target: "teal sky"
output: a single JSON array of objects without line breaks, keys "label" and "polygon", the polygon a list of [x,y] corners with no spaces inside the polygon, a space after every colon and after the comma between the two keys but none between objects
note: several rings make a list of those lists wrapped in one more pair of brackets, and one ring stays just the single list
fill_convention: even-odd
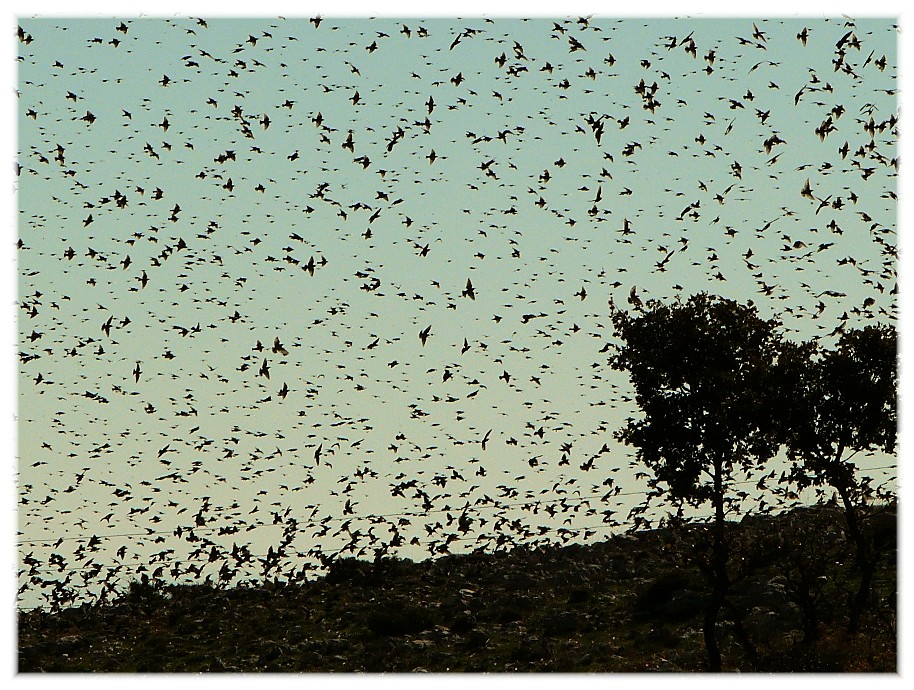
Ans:
[{"label": "teal sky", "polygon": [[[18,19],[26,40],[17,40],[19,387],[19,541],[44,562],[53,551],[84,570],[96,562],[128,578],[164,548],[185,560],[196,546],[171,536],[206,505],[204,535],[226,551],[237,541],[261,556],[292,516],[302,526],[293,548],[338,550],[350,538],[340,525],[385,539],[398,519],[411,558],[429,555],[467,510],[475,525],[453,551],[500,532],[528,541],[499,521],[519,519],[544,540],[601,538],[614,524],[601,521],[607,508],[621,524],[645,485],[612,433],[637,413],[626,377],[610,370],[608,300],[624,306],[630,294],[668,300],[702,291],[756,304],[764,317],[780,317],[790,338],[833,340],[835,329],[896,321],[897,33],[892,19],[405,19],[325,18],[316,25],[308,19]],[[93,535],[102,545],[80,562],[72,551]],[[870,469],[894,464],[894,457],[859,458]],[[219,571],[203,557],[204,575]]]}]

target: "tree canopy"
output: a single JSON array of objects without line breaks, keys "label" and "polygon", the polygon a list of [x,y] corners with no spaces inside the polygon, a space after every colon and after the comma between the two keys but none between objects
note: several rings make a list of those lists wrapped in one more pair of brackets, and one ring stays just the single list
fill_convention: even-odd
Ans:
[{"label": "tree canopy", "polygon": [[754,650],[741,626],[741,614],[728,600],[731,578],[728,568],[730,549],[725,518],[746,494],[735,489],[736,471],[764,467],[783,447],[792,466],[781,478],[798,489],[829,484],[838,491],[846,518],[848,540],[855,545],[859,585],[850,602],[849,630],[855,631],[868,598],[877,556],[863,535],[861,507],[872,494],[869,477],[858,477],[851,459],[856,452],[877,449],[891,452],[896,444],[897,362],[895,329],[883,325],[843,331],[834,349],[827,350],[815,341],[793,343],[782,336],[778,319],[762,319],[754,306],[702,293],[668,304],[653,300],[643,305],[632,292],[632,313],[611,306],[612,323],[621,342],[609,361],[614,368],[629,372],[642,418],[629,420],[616,437],[635,448],[638,459],[653,472],[650,497],[663,494],[674,506],[712,504],[711,548],[703,567],[712,590],[706,607],[704,632],[710,670],[721,670],[721,660],[715,630],[721,608],[729,610],[736,634],[750,655]]},{"label": "tree canopy", "polygon": [[834,349],[826,350],[813,343],[789,344],[784,348],[780,369],[781,408],[784,412],[784,441],[789,459],[794,463],[791,477],[801,488],[813,484],[845,485],[851,483],[853,469],[848,466],[849,453],[878,449],[888,452],[894,451],[897,435],[897,336],[894,328],[880,325],[844,331]]},{"label": "tree canopy", "polygon": [[745,467],[771,458],[778,449],[769,390],[772,381],[771,364],[777,357],[780,339],[777,333],[778,321],[759,318],[755,307],[701,293],[669,305],[654,301],[632,314],[614,308],[611,319],[623,344],[611,359],[612,367],[630,372],[636,400],[645,417],[631,421],[618,434],[619,439],[637,448],[638,459],[654,471],[657,480],[667,483],[672,497],[698,505],[714,497],[714,467],[719,464],[727,475],[735,462]]}]

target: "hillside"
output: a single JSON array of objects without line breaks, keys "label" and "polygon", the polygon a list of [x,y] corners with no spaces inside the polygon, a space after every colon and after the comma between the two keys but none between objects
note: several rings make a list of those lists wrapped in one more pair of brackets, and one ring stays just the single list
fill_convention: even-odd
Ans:
[{"label": "hillside", "polygon": [[[594,544],[490,554],[453,555],[420,563],[388,558],[375,563],[339,560],[324,578],[302,584],[223,590],[204,585],[157,588],[137,583],[114,605],[70,609],[54,614],[36,611],[19,614],[19,672],[413,672],[541,672],[702,671],[705,660],[701,624],[706,587],[697,564],[684,562],[687,555],[702,553],[702,529],[694,527],[654,530]],[[730,525],[734,541],[732,602],[744,615],[741,626],[750,645],[741,644],[731,622],[721,625],[725,671],[895,672],[896,668],[896,536],[894,507],[881,512],[871,521],[869,535],[881,555],[871,604],[857,635],[846,634],[846,599],[855,582],[852,563],[840,533],[840,515],[824,506],[773,517],[754,517]],[[803,639],[811,627],[818,639]]]}]

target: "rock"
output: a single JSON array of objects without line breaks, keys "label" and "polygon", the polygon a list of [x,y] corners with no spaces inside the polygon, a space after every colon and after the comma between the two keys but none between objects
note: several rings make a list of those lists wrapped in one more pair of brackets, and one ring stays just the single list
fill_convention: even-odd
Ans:
[{"label": "rock", "polygon": [[465,649],[478,649],[483,647],[487,644],[489,637],[486,633],[478,629],[472,629],[465,634],[464,645]]},{"label": "rock", "polygon": [[462,598],[457,594],[450,594],[441,601],[439,605],[439,609],[446,618],[453,617],[464,611],[466,607]]}]

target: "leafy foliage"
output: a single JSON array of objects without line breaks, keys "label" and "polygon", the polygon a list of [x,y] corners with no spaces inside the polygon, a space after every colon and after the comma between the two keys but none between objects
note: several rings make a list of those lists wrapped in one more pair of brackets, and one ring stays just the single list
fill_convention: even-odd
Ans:
[{"label": "leafy foliage", "polygon": [[787,344],[779,366],[783,405],[787,413],[783,418],[785,443],[788,456],[794,463],[790,479],[801,488],[811,485],[829,484],[855,490],[853,468],[846,463],[845,452],[877,449],[892,452],[895,448],[897,433],[897,339],[895,329],[885,326],[869,326],[863,329],[845,331],[834,350],[824,350],[814,343]]},{"label": "leafy foliage", "polygon": [[638,458],[654,472],[657,480],[668,484],[671,499],[681,499],[698,506],[715,495],[711,466],[720,462],[728,476],[735,462],[745,466],[766,461],[779,449],[772,431],[773,413],[768,396],[771,379],[770,366],[778,351],[777,321],[760,319],[754,307],[701,293],[684,302],[668,305],[653,301],[635,315],[615,309],[611,315],[617,334],[625,343],[610,360],[613,367],[630,373],[638,405],[644,413],[642,420],[633,420],[617,434],[619,439],[637,448]]}]

